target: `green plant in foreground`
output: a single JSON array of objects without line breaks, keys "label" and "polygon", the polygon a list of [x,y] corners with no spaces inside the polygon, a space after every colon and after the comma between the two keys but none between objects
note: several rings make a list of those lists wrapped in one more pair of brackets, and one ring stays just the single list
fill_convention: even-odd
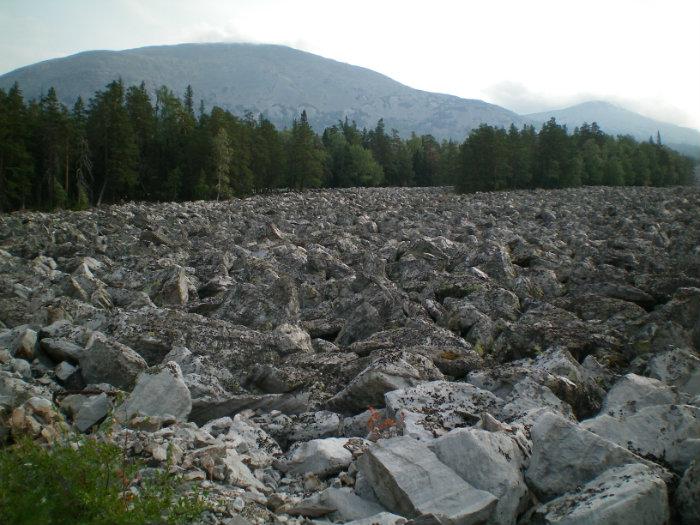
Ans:
[{"label": "green plant in foreground", "polygon": [[185,497],[177,493],[179,479],[165,471],[157,471],[137,483],[138,491],[129,490],[143,465],[138,463],[125,461],[123,451],[117,446],[87,438],[76,441],[55,444],[52,448],[46,448],[25,437],[12,446],[0,449],[0,514],[2,523],[21,525],[37,524],[48,525],[69,524],[102,525],[184,523],[193,520],[205,509],[197,494]]}]

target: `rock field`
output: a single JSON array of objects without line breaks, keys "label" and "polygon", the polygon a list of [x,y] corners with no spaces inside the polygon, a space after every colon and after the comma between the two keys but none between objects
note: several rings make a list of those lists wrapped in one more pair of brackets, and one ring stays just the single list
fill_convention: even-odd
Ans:
[{"label": "rock field", "polygon": [[201,518],[203,524],[285,523],[420,524],[699,524],[700,516],[700,191],[696,188],[599,188],[456,195],[445,189],[388,188],[281,193],[223,202],[128,204],[81,212],[21,213],[0,216],[0,443],[24,432],[50,443],[67,424],[76,432],[99,433],[108,425],[113,439],[153,468],[171,463],[187,483],[205,486],[211,507]]}]

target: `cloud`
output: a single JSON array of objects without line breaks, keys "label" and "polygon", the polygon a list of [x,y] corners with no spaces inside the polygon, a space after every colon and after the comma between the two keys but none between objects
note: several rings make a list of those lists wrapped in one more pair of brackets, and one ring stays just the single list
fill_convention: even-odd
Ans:
[{"label": "cloud", "polygon": [[586,101],[603,100],[654,119],[688,127],[697,127],[690,113],[658,97],[629,98],[602,92],[582,92],[565,95],[533,91],[521,83],[512,81],[502,81],[482,89],[481,93],[485,100],[494,103],[521,114],[527,114],[559,109],[578,104]]},{"label": "cloud", "polygon": [[245,42],[260,43],[255,39],[239,30],[232,22],[226,22],[222,24],[214,25],[207,22],[201,22],[196,25],[188,29],[183,32],[183,42]]},{"label": "cloud", "polygon": [[586,94],[578,94],[565,96],[535,92],[519,82],[509,81],[502,81],[482,89],[482,95],[488,101],[502,106],[521,114],[525,114],[558,109],[596,98]]}]

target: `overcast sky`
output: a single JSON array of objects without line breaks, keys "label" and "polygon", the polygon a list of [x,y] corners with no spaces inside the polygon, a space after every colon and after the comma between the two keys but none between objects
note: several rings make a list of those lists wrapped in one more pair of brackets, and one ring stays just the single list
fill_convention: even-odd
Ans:
[{"label": "overcast sky", "polygon": [[654,118],[700,129],[700,0],[537,0],[423,1],[239,0],[0,0],[0,74],[37,61],[94,49],[122,49],[160,44],[227,41],[283,44],[331,58],[376,70],[412,87],[490,101],[521,113],[552,109],[587,100],[602,98]]}]

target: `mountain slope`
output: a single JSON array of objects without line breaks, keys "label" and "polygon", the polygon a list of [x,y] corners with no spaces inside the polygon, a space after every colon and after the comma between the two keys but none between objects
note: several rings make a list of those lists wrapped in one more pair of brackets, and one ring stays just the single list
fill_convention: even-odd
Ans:
[{"label": "mountain slope", "polygon": [[658,130],[664,143],[672,146],[683,145],[700,146],[700,132],[694,129],[682,127],[652,119],[603,101],[590,101],[563,109],[531,114],[524,116],[539,124],[553,117],[561,124],[566,124],[572,131],[575,126],[579,126],[585,122],[597,122],[604,132],[613,135],[631,135],[638,140],[647,140],[652,136],[655,140]]},{"label": "mountain slope", "polygon": [[287,127],[306,108],[311,123],[319,130],[346,117],[357,122],[358,126],[374,127],[378,119],[384,117],[387,131],[396,127],[404,136],[413,131],[432,134],[438,138],[451,137],[462,140],[470,130],[483,122],[498,126],[521,125],[527,121],[515,113],[487,102],[415,90],[373,71],[282,46],[246,44],[183,44],[174,46],[158,46],[119,51],[92,51],[30,65],[0,76],[0,88],[8,89],[14,82],[18,82],[27,98],[37,98],[51,86],[55,87],[62,102],[72,105],[79,94],[86,100],[113,79],[121,77],[127,86],[145,80],[150,89],[164,84],[181,95],[189,83],[193,86],[196,100],[203,99],[207,107],[217,105],[240,115],[249,110],[266,114],[277,126]]}]

